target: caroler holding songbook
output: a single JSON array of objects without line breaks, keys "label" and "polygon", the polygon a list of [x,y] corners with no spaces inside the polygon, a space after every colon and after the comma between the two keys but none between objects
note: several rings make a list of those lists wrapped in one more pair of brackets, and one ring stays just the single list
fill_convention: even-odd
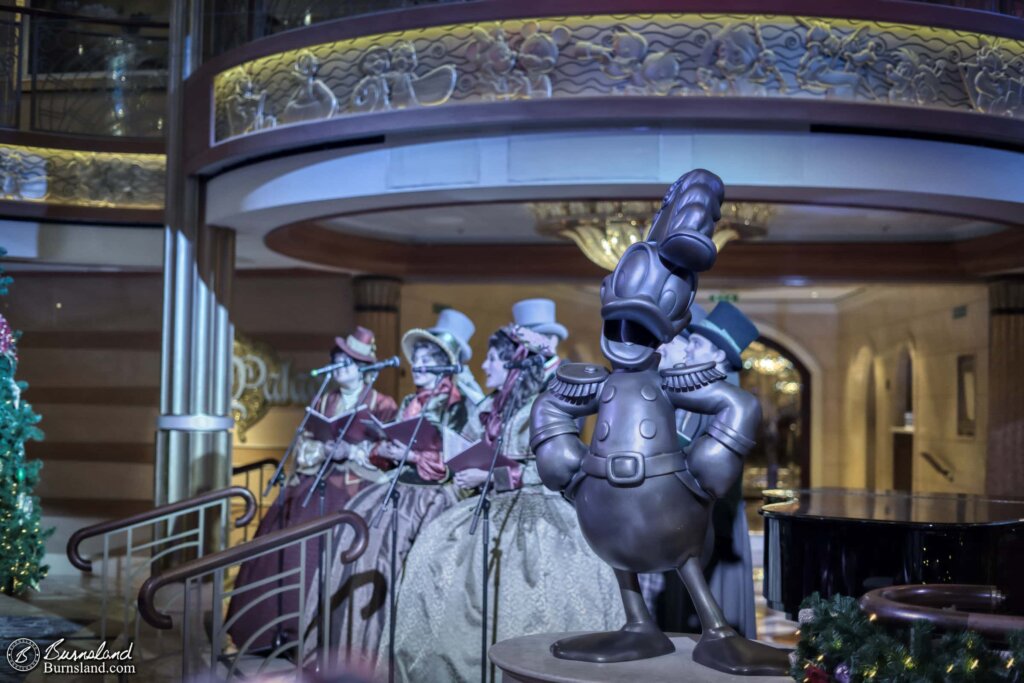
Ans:
[{"label": "caroler holding songbook", "polygon": [[[281,470],[285,473],[290,453],[294,449],[295,471],[278,490],[278,499],[268,509],[257,530],[257,537],[319,517],[323,511],[332,512],[344,508],[356,493],[376,480],[360,476],[374,446],[373,435],[367,433],[358,417],[389,423],[398,410],[394,399],[371,388],[374,372],[362,372],[376,366],[376,348],[374,332],[358,326],[350,335],[336,338],[328,369],[337,388],[319,395],[305,416],[293,447],[284,457]],[[244,587],[285,570],[299,567],[300,547],[295,546],[283,551],[260,556],[242,564],[235,583],[236,593],[230,604],[227,619],[229,633],[237,646],[242,647],[249,641],[248,651],[268,649],[276,644],[296,640],[298,624],[294,618],[267,627],[282,614],[295,612],[298,607],[297,591],[289,589],[268,600],[267,594],[282,582],[274,582],[259,589],[245,591]],[[323,467],[322,487],[311,503],[303,505]],[[311,573],[306,582],[311,583]]]},{"label": "caroler holding songbook", "polygon": [[[504,326],[490,337],[488,354],[483,366],[489,388],[496,389],[481,406],[479,418],[468,432],[493,448],[500,448],[489,495],[490,524],[494,537],[488,545],[487,591],[482,590],[481,547],[482,530],[469,534],[479,499],[470,498],[454,506],[424,529],[406,559],[404,580],[398,601],[395,643],[398,681],[481,681],[481,624],[488,624],[483,645],[524,633],[612,628],[622,618],[613,573],[591,553],[579,531],[571,505],[542,486],[529,445],[529,417],[533,402],[549,381],[558,362],[547,335],[568,336],[565,328],[555,322],[552,301],[535,298],[513,309],[516,319],[536,323],[530,329],[525,324]],[[456,481],[470,487],[484,484],[487,467],[466,469],[454,475]],[[548,315],[547,326],[539,325],[540,315]],[[380,647],[381,670],[387,648]]]},{"label": "caroler holding songbook", "polygon": [[[370,420],[363,422],[368,431],[377,431],[378,441],[365,464],[386,472],[385,480],[361,491],[350,502],[348,508],[372,522],[367,549],[355,563],[333,562],[327,586],[332,594],[331,632],[328,642],[338,644],[337,657],[344,659],[354,652],[375,656],[387,612],[392,570],[396,566],[400,576],[406,555],[421,529],[460,498],[445,457],[454,439],[465,443],[459,435],[475,416],[475,398],[483,394],[461,365],[471,357],[469,342],[475,328],[469,318],[454,309],[445,309],[431,329],[410,329],[402,338],[402,352],[412,368],[411,374],[416,391],[402,399],[394,425],[379,425]],[[318,602],[310,597],[306,605],[307,619],[314,622]],[[337,545],[339,552],[351,545],[347,529]],[[306,636],[307,648],[316,644],[315,630]],[[392,553],[392,527],[396,525],[396,553]],[[389,502],[392,491],[399,493],[396,506]],[[378,514],[388,501],[387,514]],[[396,470],[395,461],[406,463]]]}]

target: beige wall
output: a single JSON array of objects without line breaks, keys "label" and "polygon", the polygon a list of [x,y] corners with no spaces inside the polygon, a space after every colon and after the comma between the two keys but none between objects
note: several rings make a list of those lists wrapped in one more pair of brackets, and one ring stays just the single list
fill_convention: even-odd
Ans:
[{"label": "beige wall", "polygon": [[[875,479],[878,489],[892,485],[892,427],[901,425],[899,366],[902,353],[909,353],[913,367],[914,444],[913,483],[914,491],[984,493],[984,486],[988,401],[988,295],[985,286],[932,286],[870,287],[840,303],[839,367],[845,367],[842,410],[842,483],[847,486],[863,486],[868,478],[865,450],[871,442],[876,452]],[[977,421],[975,436],[957,436],[956,402],[957,356],[976,355],[977,383]],[[866,434],[868,373],[872,367],[875,373],[876,430],[874,435]],[[949,482],[919,456],[921,452],[929,452],[951,470],[955,481]],[[953,308],[966,305],[966,316],[954,320]]]},{"label": "beige wall", "polygon": [[[249,274],[243,272],[236,279],[232,309],[232,318],[238,331],[268,344],[282,361],[290,361],[294,373],[299,374],[330,362],[329,354],[335,336],[346,334],[353,326],[353,308],[351,279],[346,276],[307,271]],[[235,437],[233,459],[235,466],[267,458],[279,459],[288,445],[303,414],[303,406],[280,406],[271,408],[267,415],[246,433],[244,443]]]},{"label": "beige wall", "polygon": [[[3,312],[15,329],[23,330],[18,377],[31,385],[25,396],[41,415],[45,441],[27,445],[28,455],[45,463],[37,493],[43,500],[44,510],[96,508],[97,515],[116,514],[152,504],[154,435],[159,406],[162,277],[156,273],[123,274],[71,273],[17,273],[9,295],[3,299]],[[335,335],[348,330],[352,323],[351,281],[347,276],[306,272],[240,273],[235,281],[233,313],[236,329],[271,345],[282,359],[291,361],[299,372],[325,363]],[[275,408],[249,435],[246,444],[236,444],[235,463],[279,456],[302,412],[300,407]]]}]

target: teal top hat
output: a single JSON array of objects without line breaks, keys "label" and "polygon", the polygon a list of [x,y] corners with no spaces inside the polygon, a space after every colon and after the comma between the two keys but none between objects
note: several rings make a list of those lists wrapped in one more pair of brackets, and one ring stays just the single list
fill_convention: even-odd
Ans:
[{"label": "teal top hat", "polygon": [[469,317],[463,313],[454,309],[449,308],[441,311],[436,324],[427,330],[416,328],[407,331],[403,337],[401,345],[406,358],[411,362],[413,348],[416,342],[423,340],[435,343],[445,352],[452,364],[464,363],[472,357],[472,351],[468,343],[475,331],[475,326]]},{"label": "teal top hat", "polygon": [[688,339],[692,331],[693,325],[704,320],[708,314],[707,310],[699,304],[692,303],[689,310],[691,317],[691,321],[687,328],[685,328],[681,334],[682,337]]},{"label": "teal top hat", "polygon": [[700,334],[726,353],[727,359],[734,368],[739,369],[742,365],[741,352],[760,335],[757,327],[733,304],[721,301],[704,319],[689,326],[688,330],[690,334]]},{"label": "teal top hat", "polygon": [[532,330],[540,334],[557,336],[563,342],[569,335],[568,330],[556,320],[556,306],[553,300],[545,298],[534,298],[520,301],[514,304],[512,308],[513,317],[515,324]]}]

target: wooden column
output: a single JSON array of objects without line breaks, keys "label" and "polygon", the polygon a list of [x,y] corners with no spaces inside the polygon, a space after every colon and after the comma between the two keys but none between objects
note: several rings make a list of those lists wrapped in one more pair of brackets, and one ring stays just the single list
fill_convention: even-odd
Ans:
[{"label": "wooden column", "polygon": [[993,280],[989,288],[990,311],[988,433],[986,487],[988,495],[1020,497],[1024,491],[1024,276]]},{"label": "wooden column", "polygon": [[[383,359],[396,355],[401,357],[399,321],[401,289],[401,280],[387,276],[367,275],[357,277],[353,279],[355,323],[373,331],[376,336],[378,358]],[[400,370],[385,369],[380,375],[375,386],[382,392],[398,399]]]}]

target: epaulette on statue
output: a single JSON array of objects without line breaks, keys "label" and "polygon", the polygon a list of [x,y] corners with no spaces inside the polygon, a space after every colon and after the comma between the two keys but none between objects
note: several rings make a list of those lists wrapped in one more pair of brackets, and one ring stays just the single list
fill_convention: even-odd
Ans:
[{"label": "epaulette on statue", "polygon": [[602,366],[585,363],[567,363],[559,366],[555,378],[550,387],[550,391],[559,398],[569,403],[579,405],[588,402],[599,392],[604,382],[610,374],[608,370]]},{"label": "epaulette on statue", "polygon": [[662,388],[667,391],[676,392],[688,392],[697,390],[726,378],[725,374],[716,368],[714,361],[690,366],[677,366],[671,369],[661,371],[662,383]]}]

